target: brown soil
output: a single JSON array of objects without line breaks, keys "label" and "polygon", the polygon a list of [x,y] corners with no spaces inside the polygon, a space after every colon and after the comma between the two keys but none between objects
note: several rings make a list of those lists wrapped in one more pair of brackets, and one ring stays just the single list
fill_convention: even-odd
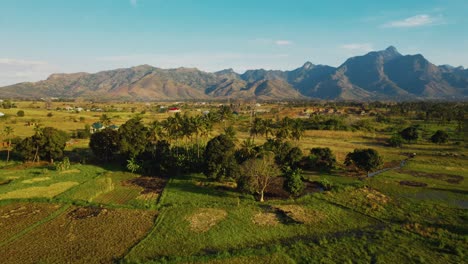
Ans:
[{"label": "brown soil", "polygon": [[261,226],[275,226],[280,223],[279,219],[277,214],[272,212],[260,212],[254,215],[252,220],[254,224]]},{"label": "brown soil", "polygon": [[167,182],[167,179],[156,177],[139,177],[123,182],[123,185],[135,185],[143,188],[144,190],[140,193],[143,194],[155,193],[159,194],[163,191]]},{"label": "brown soil", "polygon": [[190,229],[194,232],[201,233],[205,232],[209,230],[214,226],[227,217],[227,212],[221,209],[207,208],[199,208],[195,213],[191,215],[186,218],[190,225]]},{"label": "brown soil", "polygon": [[409,174],[413,176],[418,177],[428,178],[440,180],[445,181],[448,183],[455,184],[460,184],[463,180],[464,179],[462,176],[456,175],[437,173],[430,173],[415,171],[401,170],[403,171],[400,172]]},{"label": "brown soil", "polygon": [[78,208],[68,213],[68,216],[76,220],[85,219],[98,216],[102,213],[106,213],[107,211],[107,209],[105,209],[97,207],[80,207],[82,208]]},{"label": "brown soil", "polygon": [[426,183],[411,181],[399,181],[400,185],[404,185],[414,187],[426,187],[427,185]]}]

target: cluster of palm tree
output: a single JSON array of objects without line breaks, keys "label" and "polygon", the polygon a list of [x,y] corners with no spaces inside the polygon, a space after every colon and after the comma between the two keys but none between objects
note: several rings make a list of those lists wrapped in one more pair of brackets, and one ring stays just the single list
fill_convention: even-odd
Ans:
[{"label": "cluster of palm tree", "polygon": [[271,137],[275,137],[276,139],[283,140],[292,139],[297,141],[300,140],[304,133],[304,126],[302,120],[298,119],[294,119],[287,117],[275,122],[271,119],[262,119],[257,117],[253,121],[250,128],[250,137],[253,142],[258,135],[264,136],[267,141]]},{"label": "cluster of palm tree", "polygon": [[186,114],[182,115],[179,113],[176,114],[161,122],[157,121],[152,122],[149,127],[149,140],[153,142],[160,140],[167,140],[170,144],[175,143],[175,145],[179,147],[181,139],[185,144],[187,147],[189,142],[197,144],[197,157],[200,157],[200,148],[201,140],[202,138],[205,142],[213,129],[213,120],[204,116],[189,116]]}]

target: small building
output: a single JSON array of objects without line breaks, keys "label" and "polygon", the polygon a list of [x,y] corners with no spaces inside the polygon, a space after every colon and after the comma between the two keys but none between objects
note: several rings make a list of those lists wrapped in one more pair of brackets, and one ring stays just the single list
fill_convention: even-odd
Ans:
[{"label": "small building", "polygon": [[94,123],[93,123],[90,128],[91,131],[89,132],[94,133],[100,131],[104,129],[105,129],[105,127],[102,123],[98,122]]},{"label": "small building", "polygon": [[168,109],[168,112],[171,113],[180,113],[181,111],[181,109],[177,107],[172,107]]},{"label": "small building", "polygon": [[108,128],[109,128],[113,130],[118,130],[119,128],[119,126],[112,124],[114,125],[109,126]]}]

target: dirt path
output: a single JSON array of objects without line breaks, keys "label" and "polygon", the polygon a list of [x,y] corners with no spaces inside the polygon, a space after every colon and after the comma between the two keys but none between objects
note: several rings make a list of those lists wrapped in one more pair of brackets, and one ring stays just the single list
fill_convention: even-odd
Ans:
[{"label": "dirt path", "polygon": [[406,159],[401,161],[399,166],[387,168],[385,168],[381,170],[371,173],[369,173],[367,177],[373,177],[387,171],[397,169],[402,169],[406,164],[409,159],[411,159],[412,158],[408,158]]}]

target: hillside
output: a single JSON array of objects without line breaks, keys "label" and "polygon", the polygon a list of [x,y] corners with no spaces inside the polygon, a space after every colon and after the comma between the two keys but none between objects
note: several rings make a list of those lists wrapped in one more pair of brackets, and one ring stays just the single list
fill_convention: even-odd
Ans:
[{"label": "hillside", "polygon": [[263,100],[280,99],[301,99],[308,98],[350,100],[368,100],[449,99],[465,99],[468,95],[468,70],[461,67],[456,68],[448,65],[437,66],[428,61],[423,55],[401,55],[395,47],[391,46],[385,50],[372,52],[365,55],[350,58],[337,68],[325,65],[317,65],[307,62],[301,67],[291,71],[270,70],[258,69],[239,74],[230,69],[211,73],[192,68],[162,69],[146,65],[93,73],[53,74],[46,80],[33,83],[21,83],[0,88],[1,98],[37,98],[46,97],[124,100],[182,100],[191,99],[254,98]]}]

